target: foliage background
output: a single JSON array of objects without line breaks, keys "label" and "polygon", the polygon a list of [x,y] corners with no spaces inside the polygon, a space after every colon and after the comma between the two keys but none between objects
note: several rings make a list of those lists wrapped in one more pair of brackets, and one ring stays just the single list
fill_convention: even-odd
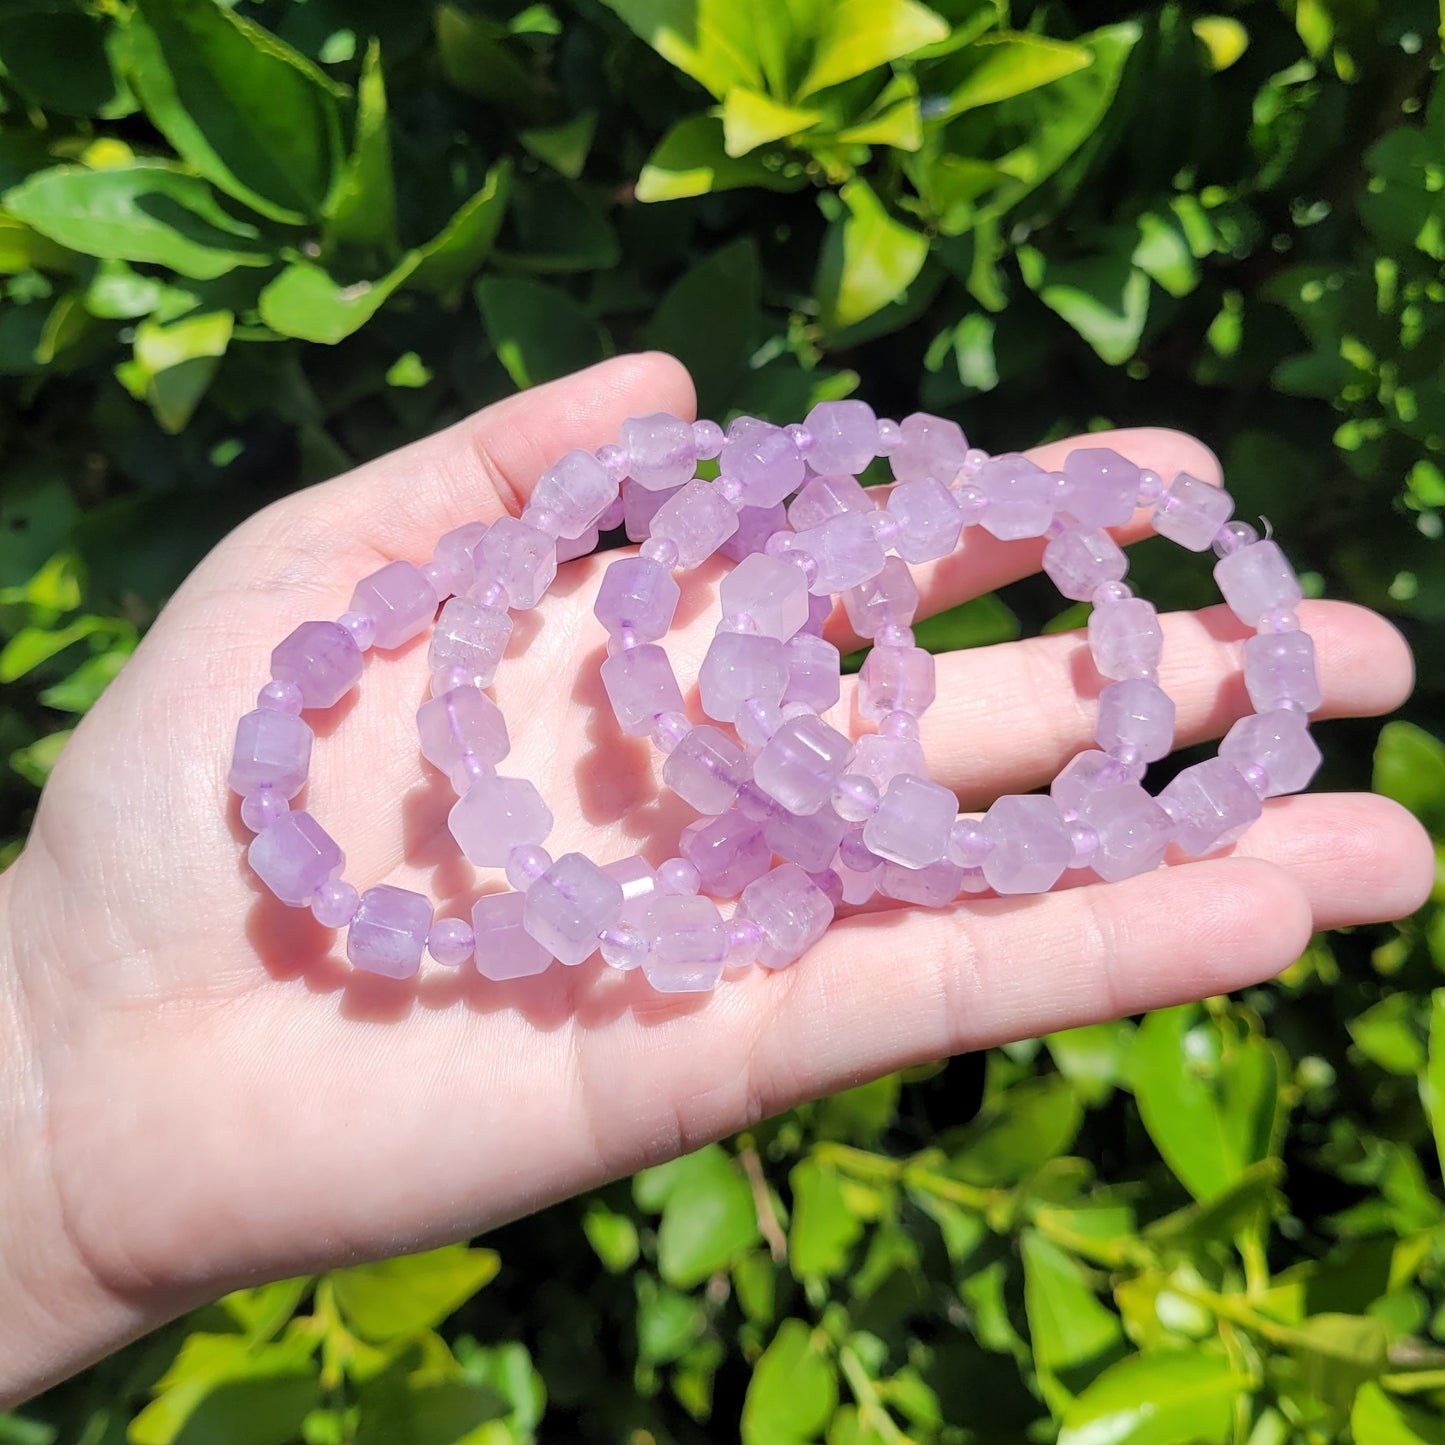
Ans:
[{"label": "foliage background", "polygon": [[[1445,133],[1438,11],[1421,0],[1173,0],[1161,5],[965,0],[584,0],[399,5],[367,0],[0,0],[0,819],[9,859],[71,721],[95,699],[175,583],[231,524],[275,495],[424,433],[503,393],[640,343],[671,348],[693,367],[705,412],[797,416],[813,400],[861,390],[884,413],[945,410],[990,449],[1117,423],[1163,422],[1195,431],[1218,448],[1241,506],[1281,528],[1312,592],[1356,597],[1391,614],[1416,643],[1421,685],[1404,721],[1327,725],[1325,787],[1379,786],[1445,831],[1441,619]],[[1433,1442],[1445,1439],[1445,1216],[1433,1133],[1445,1128],[1445,915],[1433,905],[1405,924],[1319,939],[1279,983],[1238,997],[1040,1039],[871,1084],[498,1232],[487,1243],[229,1296],[0,1421],[0,1443],[267,1445],[355,1441],[893,1442]],[[1026,583],[931,624],[930,646],[968,647],[1080,621]],[[1206,601],[1202,569],[1171,570],[1144,545],[1144,585],[1173,606]]]}]

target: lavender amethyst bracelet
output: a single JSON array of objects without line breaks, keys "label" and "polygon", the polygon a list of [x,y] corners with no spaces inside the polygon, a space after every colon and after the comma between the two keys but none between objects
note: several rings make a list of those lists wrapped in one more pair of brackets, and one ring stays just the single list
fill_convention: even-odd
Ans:
[{"label": "lavender amethyst bracelet", "polygon": [[[1107,448],[1078,448],[1055,474],[1016,454],[988,458],[949,420],[918,413],[897,425],[851,400],[816,405],[803,425],[783,428],[744,416],[727,429],[656,414],[625,422],[618,445],[570,453],[541,477],[522,517],[467,524],[443,536],[426,566],[394,561],[362,581],[338,622],[304,622],[272,652],[272,678],[239,725],[229,778],[252,838],[249,862],[275,897],[347,932],[354,966],[400,979],[418,971],[423,953],[502,981],[582,962],[598,949],[615,969],[640,968],[656,990],[710,990],[730,965],[788,966],[824,934],[838,905],[881,896],[937,908],[964,892],[1043,893],[1074,868],[1113,882],[1158,867],[1170,843],[1196,857],[1237,839],[1261,812],[1261,799],[1304,788],[1321,761],[1306,720],[1321,701],[1312,643],[1295,618],[1301,588],[1277,544],[1236,521],[1226,492],[1182,473],[1169,486]],[[1093,748],[1072,759],[1045,795],[1002,796],[981,818],[958,814],[955,795],[928,779],[916,721],[935,697],[934,662],[910,631],[919,597],[908,565],[945,557],[975,523],[1002,540],[1047,536],[1043,566],[1065,597],[1093,603],[1087,638],[1102,688]],[[665,754],[663,783],[701,815],[656,869],[638,856],[600,865],[575,852],[554,860],[543,848],[553,817],[532,782],[495,772],[510,748],[503,714],[487,693],[513,630],[510,612],[537,605],[561,562],[593,550],[600,531],[623,524],[640,549],[606,569],[594,610],[610,636],[601,678],[622,732],[650,738]],[[472,864],[504,869],[513,889],[480,897],[467,920],[435,917],[424,895],[385,884],[359,893],[341,878],[343,852],[309,813],[288,806],[305,782],[314,735],[299,713],[333,706],[359,679],[366,649],[399,647],[426,629],[444,602],[430,648],[431,696],[416,715],[422,751],[459,793],[448,826]],[[1125,586],[1126,556],[1105,529],[1125,522],[1149,505],[1155,530],[1193,551],[1216,551],[1215,574],[1228,606],[1258,634],[1244,644],[1244,681],[1255,712],[1232,727],[1215,758],[1184,770],[1154,799],[1140,779],[1173,745],[1174,705],[1156,683],[1163,638],[1155,609]],[[718,551],[738,563],[719,589],[723,616],[699,672],[700,709],[717,725],[692,723],[664,648],[681,592],[673,571],[691,569]],[[858,679],[857,712],[878,729],[853,741],[820,717],[840,700],[840,654],[821,634],[838,596],[856,633],[873,642]],[[888,456],[896,483],[880,508],[856,478],[878,456]],[[696,478],[697,462],[718,458],[716,483]],[[712,898],[740,899],[728,921]]]}]

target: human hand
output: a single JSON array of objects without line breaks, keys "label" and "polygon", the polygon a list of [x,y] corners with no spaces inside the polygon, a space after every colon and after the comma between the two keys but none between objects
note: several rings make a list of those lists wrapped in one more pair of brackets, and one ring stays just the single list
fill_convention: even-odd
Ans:
[{"label": "human hand", "polygon": [[[266,678],[270,649],[300,621],[339,615],[357,579],[394,557],[425,561],[438,534],[466,520],[518,511],[538,473],[566,449],[609,441],[625,416],[659,409],[692,416],[692,386],[676,362],[648,355],[619,360],[513,398],[441,434],[267,508],[235,531],[192,574],[66,748],[45,791],[27,849],[0,882],[0,1039],[0,1165],[10,1193],[0,1225],[0,1399],[23,1395],[181,1309],[232,1287],[453,1240],[734,1131],[765,1115],[910,1063],[1239,988],[1290,963],[1313,930],[1403,915],[1424,899],[1432,864],[1424,834],[1401,808],[1372,795],[1279,798],[1230,854],[1029,899],[966,899],[943,911],[872,910],[844,918],[791,970],[733,974],[710,996],[664,996],[596,961],[507,984],[435,969],[403,984],[351,970],[331,933],[267,895],[244,863],[247,836],[224,782],[235,722]],[[556,816],[555,851],[667,857],[689,811],[661,791],[647,741],[619,736],[597,679],[605,638],[590,610],[607,557],[567,563],[539,610],[521,619],[494,689],[512,733],[506,772],[534,779]],[[426,691],[425,641],[369,659],[360,690],[321,717],[306,805],[343,848],[356,886],[392,883],[427,893],[442,913],[465,914],[476,880],[445,829],[451,789],[419,761],[412,718]],[[1090,738],[1093,702],[1080,693],[1076,633],[940,657],[938,701],[921,722],[932,773],[971,806],[1046,783]],[[1402,639],[1381,617],[1344,603],[1309,603],[1300,615],[1317,642],[1326,716],[1386,712],[1407,695],[1412,667]],[[1162,684],[1177,701],[1180,743],[1218,736],[1247,706],[1238,674],[1243,629],[1223,607],[1167,618]],[[918,571],[924,616],[1037,569],[1039,543],[999,543],[975,527],[954,555]],[[1176,432],[1139,430],[1096,439],[1159,471],[1220,479],[1208,450]],[[689,578],[670,650],[680,678],[693,677],[711,632],[720,562]],[[1057,466],[1069,442],[1033,454]]]}]

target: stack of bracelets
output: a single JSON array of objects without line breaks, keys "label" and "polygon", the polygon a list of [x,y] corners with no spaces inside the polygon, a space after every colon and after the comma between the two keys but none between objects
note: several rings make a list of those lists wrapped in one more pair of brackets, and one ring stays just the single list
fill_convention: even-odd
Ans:
[{"label": "stack of bracelets", "polygon": [[[963,893],[1039,894],[1078,868],[1113,882],[1159,867],[1170,844],[1196,857],[1235,840],[1261,813],[1262,799],[1304,788],[1321,760],[1306,718],[1321,702],[1312,641],[1298,626],[1299,582],[1277,545],[1236,520],[1228,493],[1182,472],[1169,484],[1105,447],[1080,447],[1053,473],[1018,453],[988,457],[953,422],[920,412],[896,424],[855,400],[817,404],[801,426],[780,427],[745,416],[727,428],[655,414],[626,421],[618,444],[570,452],[540,478],[522,516],[467,524],[443,536],[427,565],[394,561],[360,582],[338,621],[305,621],[276,647],[255,709],[240,719],[229,778],[250,831],[249,864],[277,899],[346,934],[353,966],[400,980],[417,973],[423,955],[504,981],[601,956],[613,969],[639,969],[660,992],[707,991],[733,966],[787,967],[823,935],[839,906],[883,898],[939,908]],[[928,778],[917,721],[935,697],[934,658],[913,639],[918,592],[908,565],[946,557],[973,524],[1002,540],[1047,537],[1042,566],[1066,598],[1091,602],[1087,642],[1102,679],[1093,749],[1075,756],[1045,794],[1002,796],[982,816],[960,815],[955,794]],[[511,613],[537,606],[562,562],[593,550],[602,531],[621,525],[640,548],[608,566],[594,608],[609,637],[601,677],[621,732],[650,739],[664,755],[663,783],[699,813],[666,862],[550,855],[544,846],[554,819],[532,782],[496,771],[510,749],[504,717],[488,692],[514,626]],[[397,649],[431,626],[429,698],[416,714],[422,754],[457,790],[449,830],[473,865],[503,869],[512,889],[481,896],[468,919],[438,918],[424,895],[387,884],[359,892],[340,877],[344,853],[310,813],[289,806],[306,779],[314,735],[301,713],[331,707],[358,682],[368,648]],[[1164,640],[1156,609],[1125,586],[1126,557],[1106,529],[1128,523],[1139,506],[1152,508],[1153,529],[1192,551],[1217,553],[1215,576],[1228,607],[1257,634],[1244,643],[1244,681],[1255,712],[1230,729],[1215,757],[1182,770],[1155,798],[1141,786],[1145,767],[1172,749],[1175,706],[1156,681]],[[721,617],[697,679],[703,723],[693,723],[664,648],[681,592],[676,577],[719,551],[737,563],[720,585]],[[820,717],[840,700],[840,653],[822,633],[838,597],[855,634],[872,642],[857,681],[856,713],[877,729],[852,739]],[[856,479],[878,456],[889,458],[896,485],[872,494]],[[697,462],[716,459],[717,480],[698,479]],[[738,900],[728,918],[713,899]]]}]

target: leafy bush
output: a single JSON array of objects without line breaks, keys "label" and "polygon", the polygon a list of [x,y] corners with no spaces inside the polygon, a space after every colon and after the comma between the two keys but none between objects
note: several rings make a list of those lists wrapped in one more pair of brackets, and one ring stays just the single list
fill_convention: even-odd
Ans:
[{"label": "leafy bush", "polygon": [[[53,757],[167,594],[217,535],[272,496],[435,428],[493,397],[639,343],[675,350],[695,371],[705,412],[797,416],[811,401],[861,390],[883,411],[947,410],[992,448],[1114,424],[1170,422],[1215,443],[1243,506],[1280,525],[1313,593],[1355,596],[1392,614],[1420,642],[1443,615],[1445,104],[1435,10],[1417,0],[1237,0],[1140,6],[944,0],[623,0],[423,6],[335,0],[7,0],[0,8],[0,357],[5,455],[0,483],[0,787],[12,856]],[[1318,940],[1278,985],[881,1080],[502,1231],[488,1243],[246,1292],[158,1333],[0,1424],[0,1440],[276,1442],[581,1440],[803,1442],[1091,1441],[1405,1442],[1442,1439],[1445,1357],[1438,1139],[1445,1130],[1445,915],[1433,907],[1401,926]],[[1414,721],[1326,727],[1328,786],[1380,786],[1445,834],[1445,747]],[[929,646],[963,647],[1079,620],[1027,583],[929,624]],[[1423,645],[1414,717],[1429,724],[1445,691],[1445,652]],[[1146,545],[1143,584],[1174,606],[1206,599]]]}]

